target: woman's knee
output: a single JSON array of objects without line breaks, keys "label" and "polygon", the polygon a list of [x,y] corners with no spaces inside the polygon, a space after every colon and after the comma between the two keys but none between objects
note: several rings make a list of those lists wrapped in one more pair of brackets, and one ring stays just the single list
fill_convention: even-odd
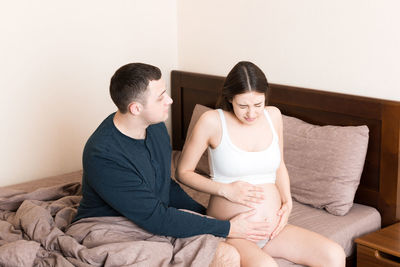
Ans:
[{"label": "woman's knee", "polygon": [[212,262],[209,266],[216,267],[222,267],[226,266],[226,267],[230,266],[235,267],[239,267],[240,265],[240,255],[236,248],[231,245],[226,243],[227,242],[220,242],[217,248]]},{"label": "woman's knee", "polygon": [[256,254],[251,257],[242,257],[241,260],[241,266],[246,267],[278,267],[278,265],[274,259],[269,255],[263,251],[259,251],[261,252]]},{"label": "woman's knee", "polygon": [[278,266],[275,260],[271,257],[266,254],[265,257],[259,258],[256,262],[252,262],[251,266],[254,267],[278,267]]},{"label": "woman's knee", "polygon": [[322,266],[342,267],[344,267],[346,262],[346,255],[342,247],[338,244],[334,242],[332,242],[326,251],[325,256],[326,256],[324,265]]}]

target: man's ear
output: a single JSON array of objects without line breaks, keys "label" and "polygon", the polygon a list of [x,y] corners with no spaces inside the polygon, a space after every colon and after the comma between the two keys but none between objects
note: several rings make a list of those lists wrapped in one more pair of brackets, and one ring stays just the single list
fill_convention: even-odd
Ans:
[{"label": "man's ear", "polygon": [[128,111],[133,115],[139,115],[143,109],[143,105],[141,103],[137,102],[133,102],[128,105]]}]

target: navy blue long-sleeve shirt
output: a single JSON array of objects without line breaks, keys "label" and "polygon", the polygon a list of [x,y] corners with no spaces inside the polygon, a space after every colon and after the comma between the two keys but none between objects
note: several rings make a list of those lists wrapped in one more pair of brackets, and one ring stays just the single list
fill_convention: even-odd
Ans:
[{"label": "navy blue long-sleeve shirt", "polygon": [[114,113],[107,117],[88,140],[84,149],[83,158],[82,198],[75,221],[83,218],[105,216],[124,216],[142,228],[154,234],[176,237],[185,237],[203,234],[211,234],[225,238],[229,234],[230,222],[208,218],[182,211],[177,209],[186,209],[205,214],[205,208],[189,197],[176,182],[170,178],[171,158],[171,148],[169,136],[164,123],[155,124],[148,127],[146,131],[146,139],[140,140],[131,138],[121,133],[115,126],[113,122]]}]

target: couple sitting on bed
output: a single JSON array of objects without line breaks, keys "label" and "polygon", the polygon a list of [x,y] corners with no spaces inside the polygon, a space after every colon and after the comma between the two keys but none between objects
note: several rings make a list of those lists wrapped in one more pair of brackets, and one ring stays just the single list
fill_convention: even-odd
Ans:
[{"label": "couple sitting on bed", "polygon": [[[119,110],[106,118],[88,140],[83,155],[82,198],[75,221],[83,218],[105,216],[124,216],[142,228],[154,234],[181,238],[204,234],[209,234],[227,239],[220,242],[210,263],[214,266],[277,266],[272,257],[284,258],[296,263],[312,266],[345,266],[345,253],[339,245],[320,235],[287,223],[292,207],[289,178],[283,159],[282,130],[282,120],[280,111],[276,107],[266,106],[268,83],[262,71],[255,65],[249,62],[239,62],[227,75],[219,100],[219,109],[206,112],[202,115],[185,144],[177,169],[177,180],[197,190],[211,194],[209,205],[207,210],[188,196],[170,177],[171,165],[171,150],[170,141],[164,122],[167,118],[172,100],[166,92],[166,88],[159,69],[150,65],[139,63],[127,64],[116,71],[110,82],[110,95]],[[194,171],[201,156],[207,148],[211,159],[212,179],[205,178]],[[212,217],[201,216],[195,213],[206,214]],[[197,213],[188,212],[181,209],[191,210]]]}]

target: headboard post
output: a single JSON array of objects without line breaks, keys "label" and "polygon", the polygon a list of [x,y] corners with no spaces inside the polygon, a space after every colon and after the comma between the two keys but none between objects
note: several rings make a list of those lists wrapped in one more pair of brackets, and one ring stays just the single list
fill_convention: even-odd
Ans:
[{"label": "headboard post", "polygon": [[183,149],[184,139],[182,136],[183,132],[182,129],[183,125],[182,106],[182,98],[181,77],[180,73],[176,71],[171,71],[171,96],[174,102],[173,102],[171,110],[172,114],[172,141],[173,149],[179,150]]},{"label": "headboard post", "polygon": [[381,167],[380,176],[389,178],[380,180],[381,199],[380,200],[381,208],[387,210],[382,217],[382,224],[387,225],[399,220],[400,218],[400,138],[400,107],[397,105],[389,105],[383,106],[382,113],[382,133],[381,158]]}]

